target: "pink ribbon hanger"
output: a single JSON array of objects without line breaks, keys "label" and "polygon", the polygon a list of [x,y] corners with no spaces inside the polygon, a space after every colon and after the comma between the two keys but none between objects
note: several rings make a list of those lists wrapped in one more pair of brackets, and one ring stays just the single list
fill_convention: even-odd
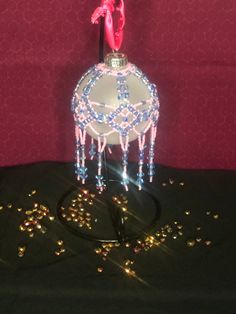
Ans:
[{"label": "pink ribbon hanger", "polygon": [[[91,20],[92,24],[98,24],[99,20],[100,17],[104,17],[105,23],[105,29],[106,39],[108,43],[112,50],[118,51],[120,48],[123,41],[123,34],[125,22],[124,4],[124,0],[119,0],[119,3],[116,7],[115,3],[115,0],[102,0],[100,6],[96,8],[92,15]],[[117,29],[115,32],[114,27],[113,18],[113,14],[115,11],[119,12],[118,23]]]}]

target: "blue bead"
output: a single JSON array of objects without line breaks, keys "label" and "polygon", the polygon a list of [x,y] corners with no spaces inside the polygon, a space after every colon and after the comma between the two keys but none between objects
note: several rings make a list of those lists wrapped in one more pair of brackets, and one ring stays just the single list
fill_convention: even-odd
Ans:
[{"label": "blue bead", "polygon": [[144,151],[142,151],[144,150],[140,151],[139,156],[140,158],[144,158]]},{"label": "blue bead", "polygon": [[97,121],[101,123],[104,122],[105,118],[105,115],[102,113],[98,113],[97,117]]},{"label": "blue bead", "polygon": [[144,177],[144,173],[142,172],[138,172],[137,177],[141,178]]},{"label": "blue bead", "polygon": [[145,181],[141,178],[138,178],[136,181],[136,182],[138,186],[142,186],[144,182]]},{"label": "blue bead", "polygon": [[85,167],[79,167],[78,170],[78,174],[81,178],[82,179],[86,179],[88,177],[87,172],[87,168]]},{"label": "blue bead", "polygon": [[129,184],[129,180],[127,179],[123,179],[121,183],[123,184],[121,185],[128,185]]}]

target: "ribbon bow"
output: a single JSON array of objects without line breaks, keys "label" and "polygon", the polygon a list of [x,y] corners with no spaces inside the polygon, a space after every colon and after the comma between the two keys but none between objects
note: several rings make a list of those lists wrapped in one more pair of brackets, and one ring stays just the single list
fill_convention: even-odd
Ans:
[{"label": "ribbon bow", "polygon": [[[115,7],[115,0],[102,0],[100,6],[96,8],[92,15],[91,20],[92,24],[98,24],[99,18],[104,16],[105,20],[105,29],[106,39],[108,43],[112,50],[118,51],[120,49],[123,39],[123,32],[125,23],[124,4],[124,0],[119,0],[119,5]],[[114,11],[118,11],[119,15],[117,31],[114,31],[113,19],[112,15]]]}]

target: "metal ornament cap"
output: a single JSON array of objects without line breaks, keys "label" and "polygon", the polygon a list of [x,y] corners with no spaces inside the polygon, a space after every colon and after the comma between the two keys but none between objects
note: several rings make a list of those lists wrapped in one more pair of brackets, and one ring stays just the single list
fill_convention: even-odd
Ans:
[{"label": "metal ornament cap", "polygon": [[128,65],[128,60],[127,55],[123,54],[125,53],[115,52],[111,52],[113,53],[108,53],[105,58],[105,65],[110,68],[113,69],[121,69]]}]

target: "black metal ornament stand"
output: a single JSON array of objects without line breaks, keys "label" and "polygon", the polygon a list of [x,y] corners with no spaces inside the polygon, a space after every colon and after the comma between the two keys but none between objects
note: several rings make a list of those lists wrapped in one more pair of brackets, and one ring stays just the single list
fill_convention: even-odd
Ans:
[{"label": "black metal ornament stand", "polygon": [[[77,236],[91,241],[108,243],[123,243],[137,239],[150,232],[156,224],[160,216],[160,206],[156,197],[147,190],[149,189],[144,187],[143,191],[138,191],[138,188],[135,184],[129,183],[129,191],[125,191],[118,179],[111,180],[109,177],[116,177],[107,175],[107,188],[101,193],[98,192],[95,187],[96,183],[87,184],[84,186],[71,187],[62,197],[58,204],[57,209],[58,218],[61,222],[68,230],[70,232]],[[76,199],[78,195],[84,188],[94,195],[94,203],[90,214],[93,221],[93,226],[91,230],[68,218],[66,212],[70,206],[71,200]],[[99,62],[104,62],[104,18],[101,18],[100,28],[99,49]],[[113,202],[114,195],[124,195],[128,203],[126,212],[119,206]],[[106,159],[104,154],[104,161],[106,164]],[[107,173],[109,169],[106,167]]]},{"label": "black metal ornament stand", "polygon": [[[58,217],[61,222],[67,229],[69,231],[75,235],[91,241],[113,243],[123,243],[131,241],[141,237],[149,233],[155,226],[160,216],[160,207],[158,201],[155,196],[150,193],[146,190],[138,191],[137,186],[133,184],[129,184],[129,191],[126,192],[119,181],[115,180],[109,180],[107,183],[107,189],[101,193],[96,190],[95,183],[87,184],[84,186],[72,187],[63,195],[58,204],[57,211]],[[91,229],[89,229],[85,226],[80,226],[79,222],[72,219],[69,214],[71,207],[71,200],[76,200],[78,197],[84,190],[93,195],[93,203],[90,207],[85,204],[84,215],[89,214],[91,221]],[[115,197],[121,195],[127,200],[127,211],[123,210],[122,206],[117,205],[114,201]],[[74,207],[73,213],[81,209]]]}]

